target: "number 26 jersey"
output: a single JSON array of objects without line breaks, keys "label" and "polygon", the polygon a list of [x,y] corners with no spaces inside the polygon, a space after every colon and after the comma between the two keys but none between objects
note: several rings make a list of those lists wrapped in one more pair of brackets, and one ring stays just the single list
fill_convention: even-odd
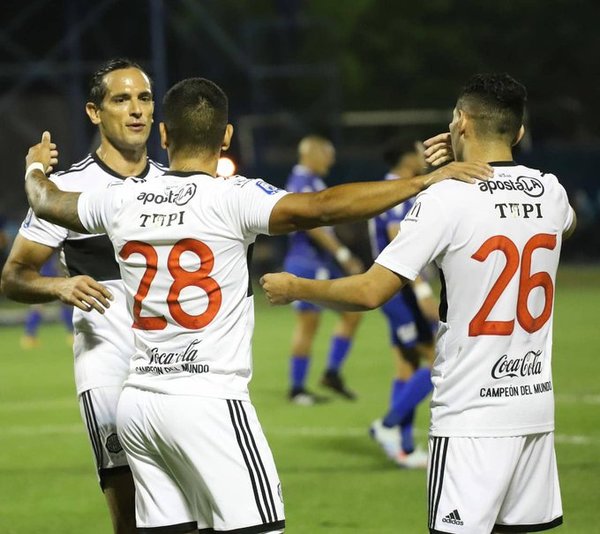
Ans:
[{"label": "number 26 jersey", "polygon": [[80,221],[90,232],[106,231],[114,246],[132,315],[136,349],[125,385],[167,394],[192,395],[244,400],[248,398],[248,385],[252,372],[251,342],[254,323],[254,310],[248,265],[252,246],[257,235],[268,233],[268,223],[273,206],[286,193],[260,180],[252,180],[237,176],[226,179],[199,173],[168,173],[151,181],[132,179],[113,184],[102,192],[80,195],[78,207]]},{"label": "number 26 jersey", "polygon": [[495,163],[493,179],[472,185],[450,180],[435,185],[417,197],[415,204],[401,224],[399,234],[377,259],[377,263],[406,278],[413,279],[428,262],[435,261],[441,272],[442,288],[436,358],[432,372],[433,385],[431,435],[438,436],[511,436],[552,431],[554,427],[554,406],[551,368],[553,307],[555,282],[563,234],[573,223],[573,212],[564,189],[555,176],[509,162]]}]

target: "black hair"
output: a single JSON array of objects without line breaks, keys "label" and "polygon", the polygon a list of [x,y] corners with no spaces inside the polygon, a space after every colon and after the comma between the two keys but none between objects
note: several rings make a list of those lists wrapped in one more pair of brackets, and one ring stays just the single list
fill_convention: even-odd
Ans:
[{"label": "black hair", "polygon": [[417,152],[416,145],[416,141],[413,139],[400,137],[396,137],[389,140],[385,145],[382,154],[383,159],[387,166],[391,168],[395,167],[400,161],[405,154]]},{"label": "black hair", "polygon": [[212,81],[202,78],[190,78],[181,81],[168,90],[163,100],[163,109],[164,121],[173,151],[189,150],[195,152],[200,151],[214,153],[220,151],[228,119],[228,98],[222,89]]},{"label": "black hair", "polygon": [[504,137],[512,142],[516,137],[523,122],[527,97],[527,92],[524,86],[506,73],[499,74],[477,74],[471,77],[463,89],[457,101],[457,109],[462,109],[475,119],[477,132],[483,136]]},{"label": "black hair", "polygon": [[146,75],[152,84],[151,79],[139,64],[126,58],[114,58],[101,65],[92,76],[90,80],[88,101],[94,103],[99,109],[102,105],[102,103],[107,92],[107,89],[104,78],[109,73],[117,70],[133,68],[138,69]]}]

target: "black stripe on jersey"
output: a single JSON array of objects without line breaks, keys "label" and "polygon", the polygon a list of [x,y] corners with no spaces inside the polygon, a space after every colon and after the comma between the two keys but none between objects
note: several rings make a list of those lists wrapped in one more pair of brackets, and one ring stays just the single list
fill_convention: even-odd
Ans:
[{"label": "black stripe on jersey", "polygon": [[429,470],[427,487],[428,493],[428,519],[429,527],[433,528],[434,519],[432,516],[432,509],[434,488],[437,482],[437,465],[439,454],[439,443],[437,438],[432,438],[433,444],[429,466]]},{"label": "black stripe on jersey", "polygon": [[440,268],[439,273],[441,288],[440,293],[439,316],[441,322],[447,322],[448,303],[447,300],[447,289],[446,284],[445,277],[442,270]]},{"label": "black stripe on jersey", "polygon": [[244,423],[245,414],[240,401],[233,401],[234,408],[240,429],[244,439],[245,444],[254,468],[254,471],[257,476],[263,501],[266,510],[268,522],[270,522],[277,518],[273,508],[270,507],[267,498],[267,493],[271,494],[270,502],[273,503],[272,495],[270,489],[269,482],[264,471],[264,467],[251,432],[251,430],[247,424],[247,417]]},{"label": "black stripe on jersey", "polygon": [[81,164],[83,165],[77,167],[73,166],[68,169],[67,170],[56,173],[57,176],[63,176],[67,174],[79,172],[81,172],[85,169],[94,164],[94,163],[93,159],[89,158],[91,159],[85,160],[85,164]]},{"label": "black stripe on jersey", "polygon": [[563,516],[560,516],[550,522],[537,524],[517,525],[506,525],[496,524],[494,527],[494,532],[503,533],[508,533],[515,532],[519,533],[530,532],[538,532],[548,530],[560,526],[563,522]]},{"label": "black stripe on jersey", "polygon": [[98,472],[102,467],[103,456],[101,436],[99,431],[92,404],[91,395],[91,391],[85,391],[82,395],[83,404],[86,422],[86,427],[88,431],[94,452]]},{"label": "black stripe on jersey", "polygon": [[227,403],[232,423],[238,444],[245,464],[247,468],[257,508],[263,524],[267,522],[266,516],[261,503],[256,478],[256,474],[250,464],[249,455],[242,440],[239,424],[236,418],[234,401],[227,400]]},{"label": "black stripe on jersey", "polygon": [[67,239],[63,244],[66,265],[69,272],[70,276],[85,275],[90,276],[98,281],[117,280],[121,279],[120,271],[115,256],[113,245],[106,235],[100,235],[79,239]]},{"label": "black stripe on jersey", "polygon": [[254,248],[254,243],[249,245],[247,252],[247,256],[246,258],[247,264],[248,284],[247,297],[253,296],[253,291],[252,282],[250,274],[250,271],[253,254]]},{"label": "black stripe on jersey", "polygon": [[431,514],[430,519],[430,528],[434,528],[442,492],[444,477],[447,452],[449,442],[449,438],[444,438],[434,437],[434,443],[439,441],[438,453],[435,466],[436,472],[434,479],[434,486],[429,493]]},{"label": "black stripe on jersey", "polygon": [[272,491],[266,471],[257,446],[251,430],[249,422],[243,405],[241,401],[233,401],[236,402],[242,415],[244,425],[247,430],[249,437],[251,441],[252,449],[257,458],[261,474],[264,479],[269,499],[269,503],[273,514],[273,518],[276,522],[278,520]]},{"label": "black stripe on jersey", "polygon": [[[118,173],[111,168],[104,162],[100,159],[96,152],[91,155],[93,160],[102,170],[111,175],[117,178],[123,179],[129,177]],[[147,158],[145,169],[134,177],[143,178],[149,173],[150,167],[149,160]]]},{"label": "black stripe on jersey", "polygon": [[198,534],[260,534],[272,532],[276,530],[283,530],[285,527],[285,520],[282,520],[274,522],[257,525],[230,530],[216,530],[212,528],[207,528],[198,530]]},{"label": "black stripe on jersey", "polygon": [[168,167],[167,167],[157,162],[150,159],[148,161],[150,165],[154,166],[156,168],[164,173],[168,171]]}]

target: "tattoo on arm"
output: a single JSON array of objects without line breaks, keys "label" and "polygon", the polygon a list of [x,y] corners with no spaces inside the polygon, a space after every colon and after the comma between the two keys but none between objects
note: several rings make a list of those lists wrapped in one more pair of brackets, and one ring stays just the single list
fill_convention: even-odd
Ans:
[{"label": "tattoo on arm", "polygon": [[81,233],[88,233],[81,223],[78,214],[78,201],[80,194],[79,192],[63,192],[40,171],[35,168],[26,178],[26,185],[25,187],[29,202],[35,214],[39,217],[48,221]]}]

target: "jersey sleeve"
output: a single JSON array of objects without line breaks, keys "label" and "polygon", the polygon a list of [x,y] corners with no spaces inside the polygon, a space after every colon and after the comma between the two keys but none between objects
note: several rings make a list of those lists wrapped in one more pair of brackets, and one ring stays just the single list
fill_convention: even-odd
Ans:
[{"label": "jersey sleeve", "polygon": [[442,202],[433,194],[426,192],[418,196],[411,210],[402,221],[397,235],[387,247],[380,253],[375,262],[400,275],[411,280],[415,279],[423,268],[443,254],[449,244],[452,231],[448,215]]},{"label": "jersey sleeve", "polygon": [[123,188],[124,182],[120,180],[110,183],[105,189],[101,190],[82,192],[78,200],[78,216],[83,226],[91,233],[107,233],[114,212],[120,201],[120,193]]},{"label": "jersey sleeve", "polygon": [[276,203],[289,192],[280,189],[260,179],[243,179],[238,183],[239,187],[238,191],[236,211],[243,234],[247,236],[262,234],[268,234],[269,221],[271,213]]}]

